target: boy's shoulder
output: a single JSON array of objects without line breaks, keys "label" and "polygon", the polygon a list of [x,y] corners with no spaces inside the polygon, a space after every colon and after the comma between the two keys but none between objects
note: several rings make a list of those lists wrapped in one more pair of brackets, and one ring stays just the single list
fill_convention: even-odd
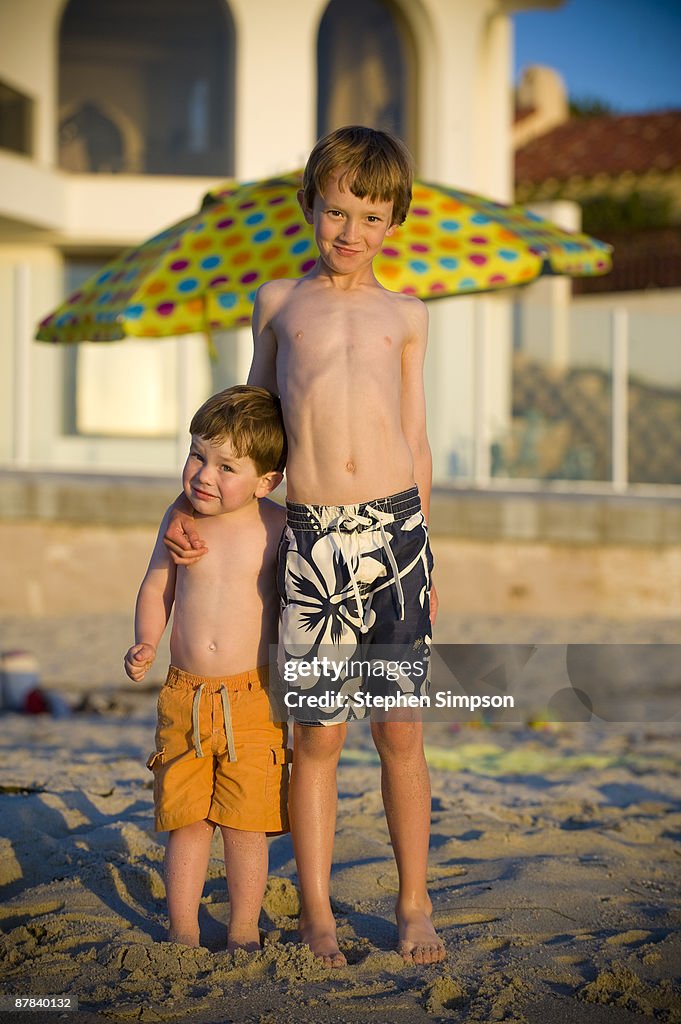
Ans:
[{"label": "boy's shoulder", "polygon": [[415,334],[421,335],[428,331],[428,311],[425,303],[416,296],[400,292],[396,292],[383,288],[383,292],[390,304],[393,311],[397,311],[398,315],[407,322]]}]

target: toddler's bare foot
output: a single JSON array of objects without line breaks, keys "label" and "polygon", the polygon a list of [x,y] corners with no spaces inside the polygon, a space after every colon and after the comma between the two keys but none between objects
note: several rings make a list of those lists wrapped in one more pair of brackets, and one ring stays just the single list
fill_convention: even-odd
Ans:
[{"label": "toddler's bare foot", "polygon": [[446,951],[443,940],[437,935],[428,911],[412,908],[408,910],[397,910],[398,938],[398,951],[406,963],[424,965],[438,963],[446,958]]},{"label": "toddler's bare foot", "polygon": [[260,937],[260,933],[257,926],[250,927],[246,926],[237,928],[229,926],[227,949],[229,953],[233,953],[238,949],[242,949],[248,953],[260,951],[262,947]]},{"label": "toddler's bare foot", "polygon": [[194,932],[180,932],[169,929],[167,935],[167,942],[179,944],[191,947],[199,947],[199,933],[198,929]]},{"label": "toddler's bare foot", "polygon": [[323,966],[334,969],[346,966],[347,962],[344,954],[340,951],[337,943],[335,923],[332,918],[330,922],[324,922],[316,921],[309,925],[302,923],[302,917],[299,923],[299,934],[302,943],[308,945],[317,959],[321,960]]}]

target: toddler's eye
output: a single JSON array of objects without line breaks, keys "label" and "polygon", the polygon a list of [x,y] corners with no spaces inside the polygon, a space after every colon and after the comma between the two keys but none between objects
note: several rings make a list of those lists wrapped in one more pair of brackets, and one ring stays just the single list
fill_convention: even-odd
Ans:
[{"label": "toddler's eye", "polygon": [[221,465],[221,470],[225,472],[233,472],[233,471],[232,467],[226,464]]}]

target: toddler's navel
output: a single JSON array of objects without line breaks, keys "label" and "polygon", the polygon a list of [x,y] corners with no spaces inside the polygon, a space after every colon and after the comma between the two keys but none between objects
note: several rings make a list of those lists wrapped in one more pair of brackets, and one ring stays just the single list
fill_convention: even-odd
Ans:
[{"label": "toddler's navel", "polygon": [[208,648],[210,651],[214,651],[218,648],[215,642],[211,642],[210,644],[209,642]]},{"label": "toddler's navel", "polygon": [[354,473],[356,469],[356,465],[355,464],[352,460],[348,460],[346,463],[346,470],[350,473]]}]

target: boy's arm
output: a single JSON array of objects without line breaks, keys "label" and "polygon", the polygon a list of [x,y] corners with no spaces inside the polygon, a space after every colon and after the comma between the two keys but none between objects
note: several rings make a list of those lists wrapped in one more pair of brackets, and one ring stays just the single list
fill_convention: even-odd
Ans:
[{"label": "boy's arm", "polygon": [[170,616],[174,599],[177,568],[163,541],[164,533],[168,525],[172,506],[166,512],[162,521],[148,567],[138,593],[135,611],[135,643],[125,655],[124,662],[127,675],[135,681],[141,681],[155,659],[156,651]]},{"label": "boy's arm", "polygon": [[[425,305],[417,300],[411,300],[409,309],[412,323],[412,334],[404,349],[402,359],[401,416],[403,431],[412,454],[414,479],[418,489],[424,516],[427,523],[429,518],[432,483],[432,456],[427,434],[424,380],[424,366],[428,332],[428,314]],[[435,622],[439,603],[435,586],[431,577],[430,606],[431,622]]]},{"label": "boy's arm", "polygon": [[271,322],[272,292],[276,290],[276,282],[269,282],[259,288],[256,294],[252,318],[253,343],[254,347],[253,357],[247,380],[247,384],[265,388],[275,395],[279,394],[276,371],[277,341]]},{"label": "boy's arm", "polygon": [[193,517],[193,507],[185,495],[181,493],[170,507],[166,531],[163,537],[163,542],[166,547],[173,562],[177,565],[192,565],[209,550],[204,540],[198,534]]},{"label": "boy's arm", "polygon": [[428,314],[425,305],[417,300],[410,300],[410,309],[412,328],[412,334],[404,349],[402,359],[401,414],[402,429],[412,454],[414,478],[418,489],[425,518],[428,522],[432,481],[432,457],[427,435],[425,394],[423,378],[428,326]]}]

